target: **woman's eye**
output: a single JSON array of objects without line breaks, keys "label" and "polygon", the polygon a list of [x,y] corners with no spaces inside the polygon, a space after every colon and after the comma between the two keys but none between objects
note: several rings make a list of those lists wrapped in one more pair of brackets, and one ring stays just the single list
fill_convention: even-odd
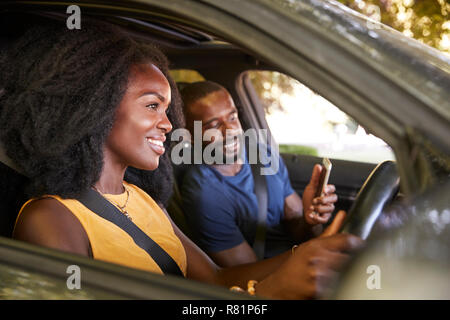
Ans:
[{"label": "woman's eye", "polygon": [[154,103],[146,105],[147,108],[153,109],[157,109],[159,105],[158,103]]}]

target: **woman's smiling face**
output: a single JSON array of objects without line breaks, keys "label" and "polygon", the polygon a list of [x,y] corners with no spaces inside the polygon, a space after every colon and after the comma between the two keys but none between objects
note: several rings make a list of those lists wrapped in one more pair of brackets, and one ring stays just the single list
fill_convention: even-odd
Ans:
[{"label": "woman's smiling face", "polygon": [[114,124],[105,144],[105,155],[118,164],[125,166],[132,166],[139,169],[148,170],[155,170],[158,166],[160,157],[165,151],[163,144],[166,138],[166,134],[172,130],[172,126],[167,116],[167,109],[170,104],[171,90],[169,83],[163,73],[155,66],[151,64],[142,64],[131,67],[127,89],[119,106],[116,111]]}]

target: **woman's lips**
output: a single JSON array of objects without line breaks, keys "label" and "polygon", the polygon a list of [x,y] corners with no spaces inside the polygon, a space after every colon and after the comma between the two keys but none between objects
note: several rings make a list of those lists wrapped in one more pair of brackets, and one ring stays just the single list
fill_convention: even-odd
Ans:
[{"label": "woman's lips", "polygon": [[147,141],[154,152],[160,155],[164,154],[165,150],[164,145],[162,140],[159,140],[150,138],[146,138]]}]

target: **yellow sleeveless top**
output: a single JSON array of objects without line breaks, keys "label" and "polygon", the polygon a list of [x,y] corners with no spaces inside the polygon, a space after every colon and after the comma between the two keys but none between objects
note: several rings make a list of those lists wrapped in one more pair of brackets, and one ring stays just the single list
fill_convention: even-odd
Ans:
[{"label": "yellow sleeveless top", "polygon": [[[89,239],[94,259],[100,260],[157,273],[163,273],[157,264],[146,251],[139,247],[127,233],[111,222],[102,218],[75,199],[64,199],[54,195],[47,196],[59,201],[65,206],[77,217],[84,229]],[[141,189],[134,185],[124,182],[129,191],[129,197],[126,209],[135,224],[171,256],[185,276],[187,266],[185,250],[180,240],[175,234],[169,219],[153,199]],[[118,195],[104,194],[102,195],[116,205],[122,205],[126,204],[127,192]],[[36,199],[30,199],[21,208],[19,216],[26,205]]]}]

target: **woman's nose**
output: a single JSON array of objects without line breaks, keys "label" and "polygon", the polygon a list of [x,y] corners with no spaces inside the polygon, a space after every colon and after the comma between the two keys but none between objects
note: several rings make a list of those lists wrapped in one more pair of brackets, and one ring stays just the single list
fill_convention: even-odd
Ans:
[{"label": "woman's nose", "polygon": [[158,124],[158,128],[159,128],[165,131],[165,133],[167,133],[171,131],[173,127],[168,117],[166,112],[163,112],[162,116]]}]

